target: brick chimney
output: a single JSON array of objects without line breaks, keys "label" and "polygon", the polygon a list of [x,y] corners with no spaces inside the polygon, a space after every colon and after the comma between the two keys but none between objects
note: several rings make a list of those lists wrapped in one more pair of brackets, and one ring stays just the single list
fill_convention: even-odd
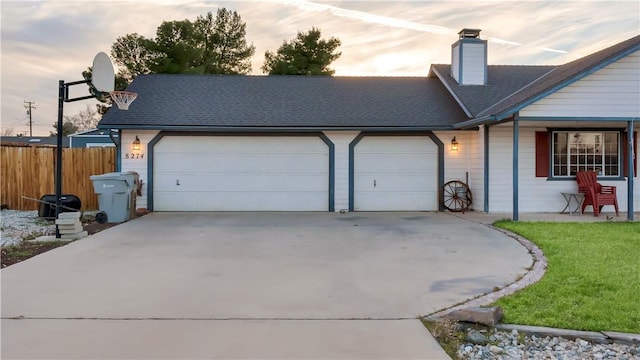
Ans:
[{"label": "brick chimney", "polygon": [[459,33],[459,40],[452,45],[451,76],[461,85],[487,85],[487,41],[480,39],[480,29],[472,29],[464,28]]}]

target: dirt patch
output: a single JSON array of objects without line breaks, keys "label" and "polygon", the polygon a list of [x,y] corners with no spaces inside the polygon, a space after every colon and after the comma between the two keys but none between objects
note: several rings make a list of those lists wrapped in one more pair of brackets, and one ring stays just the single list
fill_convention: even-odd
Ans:
[{"label": "dirt patch", "polygon": [[101,224],[97,222],[94,221],[84,224],[83,225],[84,230],[88,232],[88,235],[92,235],[99,232],[109,228],[117,225],[121,223],[105,223]]},{"label": "dirt patch", "polygon": [[[23,241],[18,244],[2,247],[0,257],[1,263],[0,268],[4,268],[17,263],[21,262],[30,258],[58,247],[66,245],[73,241],[49,241],[43,242]],[[99,232],[120,224],[121,223],[98,223],[94,217],[83,218],[83,229],[88,232],[88,235],[92,235]],[[144,216],[147,212],[138,212],[137,217]]]},{"label": "dirt patch", "polygon": [[2,248],[0,256],[1,258],[1,269],[20,262],[42,253],[46,252],[53,249],[70,243],[70,241],[61,241],[39,242],[24,241],[16,245],[10,245]]}]

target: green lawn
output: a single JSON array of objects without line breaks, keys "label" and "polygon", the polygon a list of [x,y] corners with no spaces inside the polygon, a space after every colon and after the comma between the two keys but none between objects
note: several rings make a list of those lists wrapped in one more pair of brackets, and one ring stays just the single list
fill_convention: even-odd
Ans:
[{"label": "green lawn", "polygon": [[505,314],[504,323],[510,323],[594,331],[612,331],[640,333],[640,223],[625,222],[615,223],[560,223],[500,221],[493,225],[518,234],[536,243],[543,251],[548,261],[547,271],[541,281],[510,296],[501,299],[495,303],[503,307]]}]

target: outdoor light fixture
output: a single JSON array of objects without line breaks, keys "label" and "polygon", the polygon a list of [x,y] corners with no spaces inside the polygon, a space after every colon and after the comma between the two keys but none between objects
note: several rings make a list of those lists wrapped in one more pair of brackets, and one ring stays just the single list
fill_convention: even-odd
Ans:
[{"label": "outdoor light fixture", "polygon": [[456,137],[454,136],[451,141],[451,151],[458,151],[458,142],[456,141]]},{"label": "outdoor light fixture", "polygon": [[140,150],[140,141],[138,137],[139,136],[136,136],[134,141],[133,142],[133,148],[134,152],[136,150]]}]

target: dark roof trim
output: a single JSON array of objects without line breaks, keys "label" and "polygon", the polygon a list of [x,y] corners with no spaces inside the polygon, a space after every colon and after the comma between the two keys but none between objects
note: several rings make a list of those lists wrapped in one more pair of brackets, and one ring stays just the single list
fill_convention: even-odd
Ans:
[{"label": "dark roof trim", "polygon": [[[68,135],[69,137],[76,138],[95,138],[110,137],[110,133],[106,133],[101,135],[97,134],[75,135]],[[117,132],[114,136],[118,136]]]},{"label": "dark roof trim", "polygon": [[[627,122],[629,121],[640,122],[640,118],[636,117],[605,117],[607,118],[599,117],[523,117],[516,114],[514,115],[521,121],[555,121],[559,122],[568,121],[574,122],[579,121],[619,122]],[[506,119],[497,119],[495,116],[487,116],[485,117],[479,118],[456,124],[453,128],[468,130],[474,127],[476,128],[480,125],[487,124],[494,124]],[[509,120],[512,118],[506,118]]]},{"label": "dark roof trim", "polygon": [[449,93],[454,99],[469,118],[471,118],[474,116],[471,113],[449,85],[447,81],[446,82],[441,73],[434,67],[432,65],[430,71],[436,75],[436,76]]},{"label": "dark roof trim", "polygon": [[640,122],[640,118],[636,117],[605,117],[607,118],[599,117],[527,117],[519,116],[518,119],[524,121],[588,121],[611,122],[627,122],[629,121]]},{"label": "dark roof trim", "polygon": [[300,132],[339,131],[390,131],[394,132],[401,131],[436,131],[453,130],[453,126],[425,127],[321,127],[323,128],[315,127],[226,127],[204,126],[159,126],[151,125],[147,126],[133,125],[110,125],[102,127],[100,125],[99,128],[112,128],[123,129],[146,130],[175,131],[186,132],[186,131],[197,132]]},{"label": "dark roof trim", "polygon": [[454,129],[463,129],[467,130],[475,127],[476,128],[480,125],[481,125],[498,122],[498,121],[495,116],[486,116],[480,118],[468,120],[468,121],[458,123],[454,125]]},{"label": "dark roof trim", "polygon": [[[536,79],[527,85],[520,89],[519,89],[513,93],[487,108],[479,112],[478,114],[482,114],[497,106],[524,91],[528,88],[555,71],[559,68],[558,67],[554,67],[544,74],[540,76]],[[483,115],[483,117],[490,116],[494,116],[492,115]]]},{"label": "dark roof trim", "polygon": [[[551,87],[508,109],[498,114],[494,114],[497,120],[501,120],[511,116],[517,112],[530,105],[581,79],[639,50],[640,50],[640,45],[636,45],[626,50],[621,52],[598,64],[564,80],[556,85]],[[532,83],[529,86],[533,85],[545,77],[543,77]],[[547,73],[547,77],[551,72],[559,70],[557,68]]]},{"label": "dark roof trim", "polygon": [[[78,132],[68,135],[69,136],[94,136],[107,135],[108,137],[108,134],[100,134],[99,131],[105,131],[102,129],[98,129],[97,127],[95,128],[79,131]],[[91,134],[95,132],[97,134]]]}]

